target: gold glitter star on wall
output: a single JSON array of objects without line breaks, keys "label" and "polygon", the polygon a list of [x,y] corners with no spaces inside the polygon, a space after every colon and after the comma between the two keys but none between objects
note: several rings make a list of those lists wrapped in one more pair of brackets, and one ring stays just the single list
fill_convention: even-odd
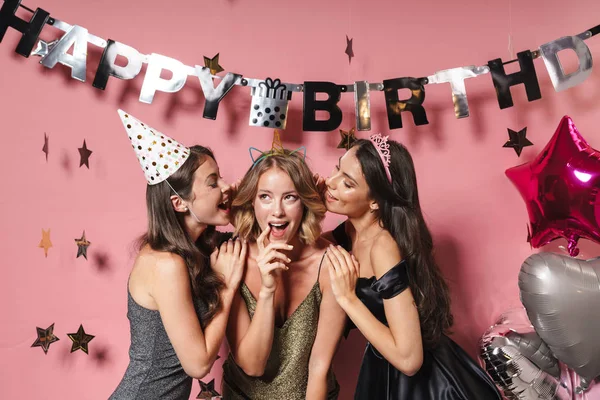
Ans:
[{"label": "gold glitter star on wall", "polygon": [[83,326],[81,325],[76,333],[67,333],[68,337],[72,340],[72,344],[71,353],[77,350],[81,350],[87,354],[88,354],[88,343],[96,336],[87,334],[84,330]]},{"label": "gold glitter star on wall", "polygon": [[220,72],[224,71],[224,70],[219,64],[219,53],[217,53],[213,58],[209,58],[205,56],[204,57],[204,61],[205,67],[209,68],[212,75],[215,75]]},{"label": "gold glitter star on wall", "polygon": [[91,242],[86,239],[85,235],[85,231],[83,231],[82,237],[78,239],[74,239],[78,247],[76,259],[82,256],[87,260],[87,249],[91,243]]},{"label": "gold glitter star on wall", "polygon": [[41,347],[46,355],[51,344],[59,340],[53,333],[54,323],[46,329],[41,329],[43,328],[36,327],[37,333],[37,338],[31,347]]},{"label": "gold glitter star on wall", "polygon": [[220,398],[221,395],[214,389],[214,379],[213,379],[208,383],[204,383],[203,381],[199,380],[198,380],[200,387],[201,390],[196,399],[206,399],[210,400],[214,398],[215,397]]},{"label": "gold glitter star on wall", "polygon": [[52,244],[50,238],[50,230],[49,228],[46,232],[43,228],[42,231],[42,239],[39,244],[38,247],[43,248],[44,250],[45,257],[49,256],[48,255],[48,251],[52,246]]},{"label": "gold glitter star on wall", "polygon": [[93,152],[87,148],[86,142],[84,138],[83,145],[80,149],[79,147],[78,150],[80,154],[80,163],[79,168],[83,165],[85,165],[89,170],[89,158]]},{"label": "gold glitter star on wall", "polygon": [[347,131],[340,129],[339,131],[341,136],[341,140],[337,147],[338,148],[342,148],[348,150],[357,140],[356,136],[355,135],[355,127],[353,127],[353,128],[348,131]]},{"label": "gold glitter star on wall", "polygon": [[48,161],[49,147],[49,138],[45,132],[44,134],[44,145],[42,150],[45,154],[46,159],[46,163]]}]

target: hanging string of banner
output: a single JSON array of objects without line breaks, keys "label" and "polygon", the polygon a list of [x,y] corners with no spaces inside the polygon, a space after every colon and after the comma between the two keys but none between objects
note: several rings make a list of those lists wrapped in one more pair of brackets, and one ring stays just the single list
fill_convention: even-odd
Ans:
[{"label": "hanging string of banner", "polygon": [[[206,66],[188,66],[173,58],[154,53],[146,55],[132,47],[111,39],[105,40],[90,33],[82,26],[72,25],[51,17],[47,11],[38,8],[34,11],[21,4],[21,0],[4,0],[0,13],[0,44],[9,27],[19,31],[22,35],[15,52],[25,57],[32,55],[41,57],[40,64],[52,69],[59,63],[70,68],[72,78],[85,82],[87,66],[87,46],[90,44],[104,49],[92,84],[98,90],[105,90],[110,77],[125,80],[133,79],[139,75],[143,64],[147,64],[139,98],[140,102],[151,104],[156,92],[175,93],[183,88],[189,75],[198,77],[205,100],[203,118],[216,119],[220,102],[234,86],[249,87],[252,98],[249,119],[250,126],[286,129],[288,106],[294,92],[303,92],[303,131],[333,131],[342,123],[342,111],[338,105],[342,93],[354,93],[357,131],[371,130],[371,113],[370,100],[371,92],[384,92],[389,129],[402,129],[402,113],[410,113],[416,126],[429,124],[424,103],[426,85],[449,83],[456,117],[465,118],[470,116],[465,80],[490,73],[501,109],[513,107],[513,100],[510,90],[512,86],[524,84],[528,101],[538,100],[542,97],[533,60],[542,57],[556,92],[562,91],[582,83],[592,73],[593,59],[589,48],[584,41],[600,33],[600,24],[575,36],[565,36],[542,45],[534,51],[526,50],[518,53],[516,60],[503,61],[499,57],[482,66],[465,66],[439,71],[429,76],[419,78],[403,77],[384,80],[380,83],[357,81],[352,84],[339,84],[321,81],[309,81],[300,83],[285,83],[278,79],[250,79],[238,73],[227,72],[222,77]],[[565,73],[558,56],[559,51],[574,50],[579,64],[577,70],[569,74]],[[46,42],[38,38],[47,23],[65,33],[57,40]],[[33,14],[29,22],[15,15],[19,6]],[[505,72],[504,66],[517,61],[521,70],[509,74]],[[399,99],[400,89],[409,89],[412,95],[406,99]],[[317,119],[317,111],[327,111],[328,119]],[[117,56],[128,60],[125,66],[116,65]],[[161,77],[162,70],[168,70],[173,75],[168,79]],[[317,100],[317,94],[327,94],[326,100]]]}]

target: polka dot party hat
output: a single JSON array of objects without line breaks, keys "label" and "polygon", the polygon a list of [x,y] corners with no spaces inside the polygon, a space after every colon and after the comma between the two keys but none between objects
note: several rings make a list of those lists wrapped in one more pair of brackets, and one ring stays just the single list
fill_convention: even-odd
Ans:
[{"label": "polka dot party hat", "polygon": [[190,150],[173,139],[148,126],[124,111],[119,109],[118,112],[149,185],[157,184],[165,180],[181,167],[189,155]]}]

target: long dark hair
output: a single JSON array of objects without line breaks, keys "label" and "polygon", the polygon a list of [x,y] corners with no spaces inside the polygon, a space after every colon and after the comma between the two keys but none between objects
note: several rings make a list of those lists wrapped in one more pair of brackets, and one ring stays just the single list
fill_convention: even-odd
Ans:
[{"label": "long dark hair", "polygon": [[[209,256],[215,245],[215,226],[208,226],[195,243],[191,239],[183,227],[183,214],[175,212],[170,198],[174,193],[165,181],[157,184],[147,186],[146,197],[148,220],[148,228],[146,233],[138,239],[138,250],[148,244],[154,250],[174,253],[182,257],[187,265],[191,283],[193,295],[201,300],[208,306],[201,318],[203,325],[207,324],[221,308],[220,291],[225,285],[215,273],[210,266]],[[215,159],[211,150],[202,146],[197,145],[191,147],[189,157],[179,169],[168,178],[168,182],[183,199],[191,201],[192,189],[195,171],[208,157]]]},{"label": "long dark hair", "polygon": [[454,322],[450,307],[449,289],[434,259],[433,252],[433,239],[422,214],[419,200],[414,163],[407,149],[396,141],[388,140],[391,157],[389,168],[392,179],[391,185],[386,175],[382,161],[372,142],[361,138],[353,147],[357,147],[356,156],[360,163],[370,192],[370,196],[379,206],[378,214],[379,222],[394,238],[404,259],[408,262],[410,287],[418,309],[424,346],[431,348],[438,343],[442,334],[448,331]]}]

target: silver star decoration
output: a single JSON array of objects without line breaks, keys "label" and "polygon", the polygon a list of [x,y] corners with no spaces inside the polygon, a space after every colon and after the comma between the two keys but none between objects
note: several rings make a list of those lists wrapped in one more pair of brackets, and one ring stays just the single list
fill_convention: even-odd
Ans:
[{"label": "silver star decoration", "polygon": [[50,42],[46,42],[42,40],[39,40],[36,47],[31,53],[32,56],[36,56],[45,57],[51,49],[55,46],[58,41],[58,39]]}]

